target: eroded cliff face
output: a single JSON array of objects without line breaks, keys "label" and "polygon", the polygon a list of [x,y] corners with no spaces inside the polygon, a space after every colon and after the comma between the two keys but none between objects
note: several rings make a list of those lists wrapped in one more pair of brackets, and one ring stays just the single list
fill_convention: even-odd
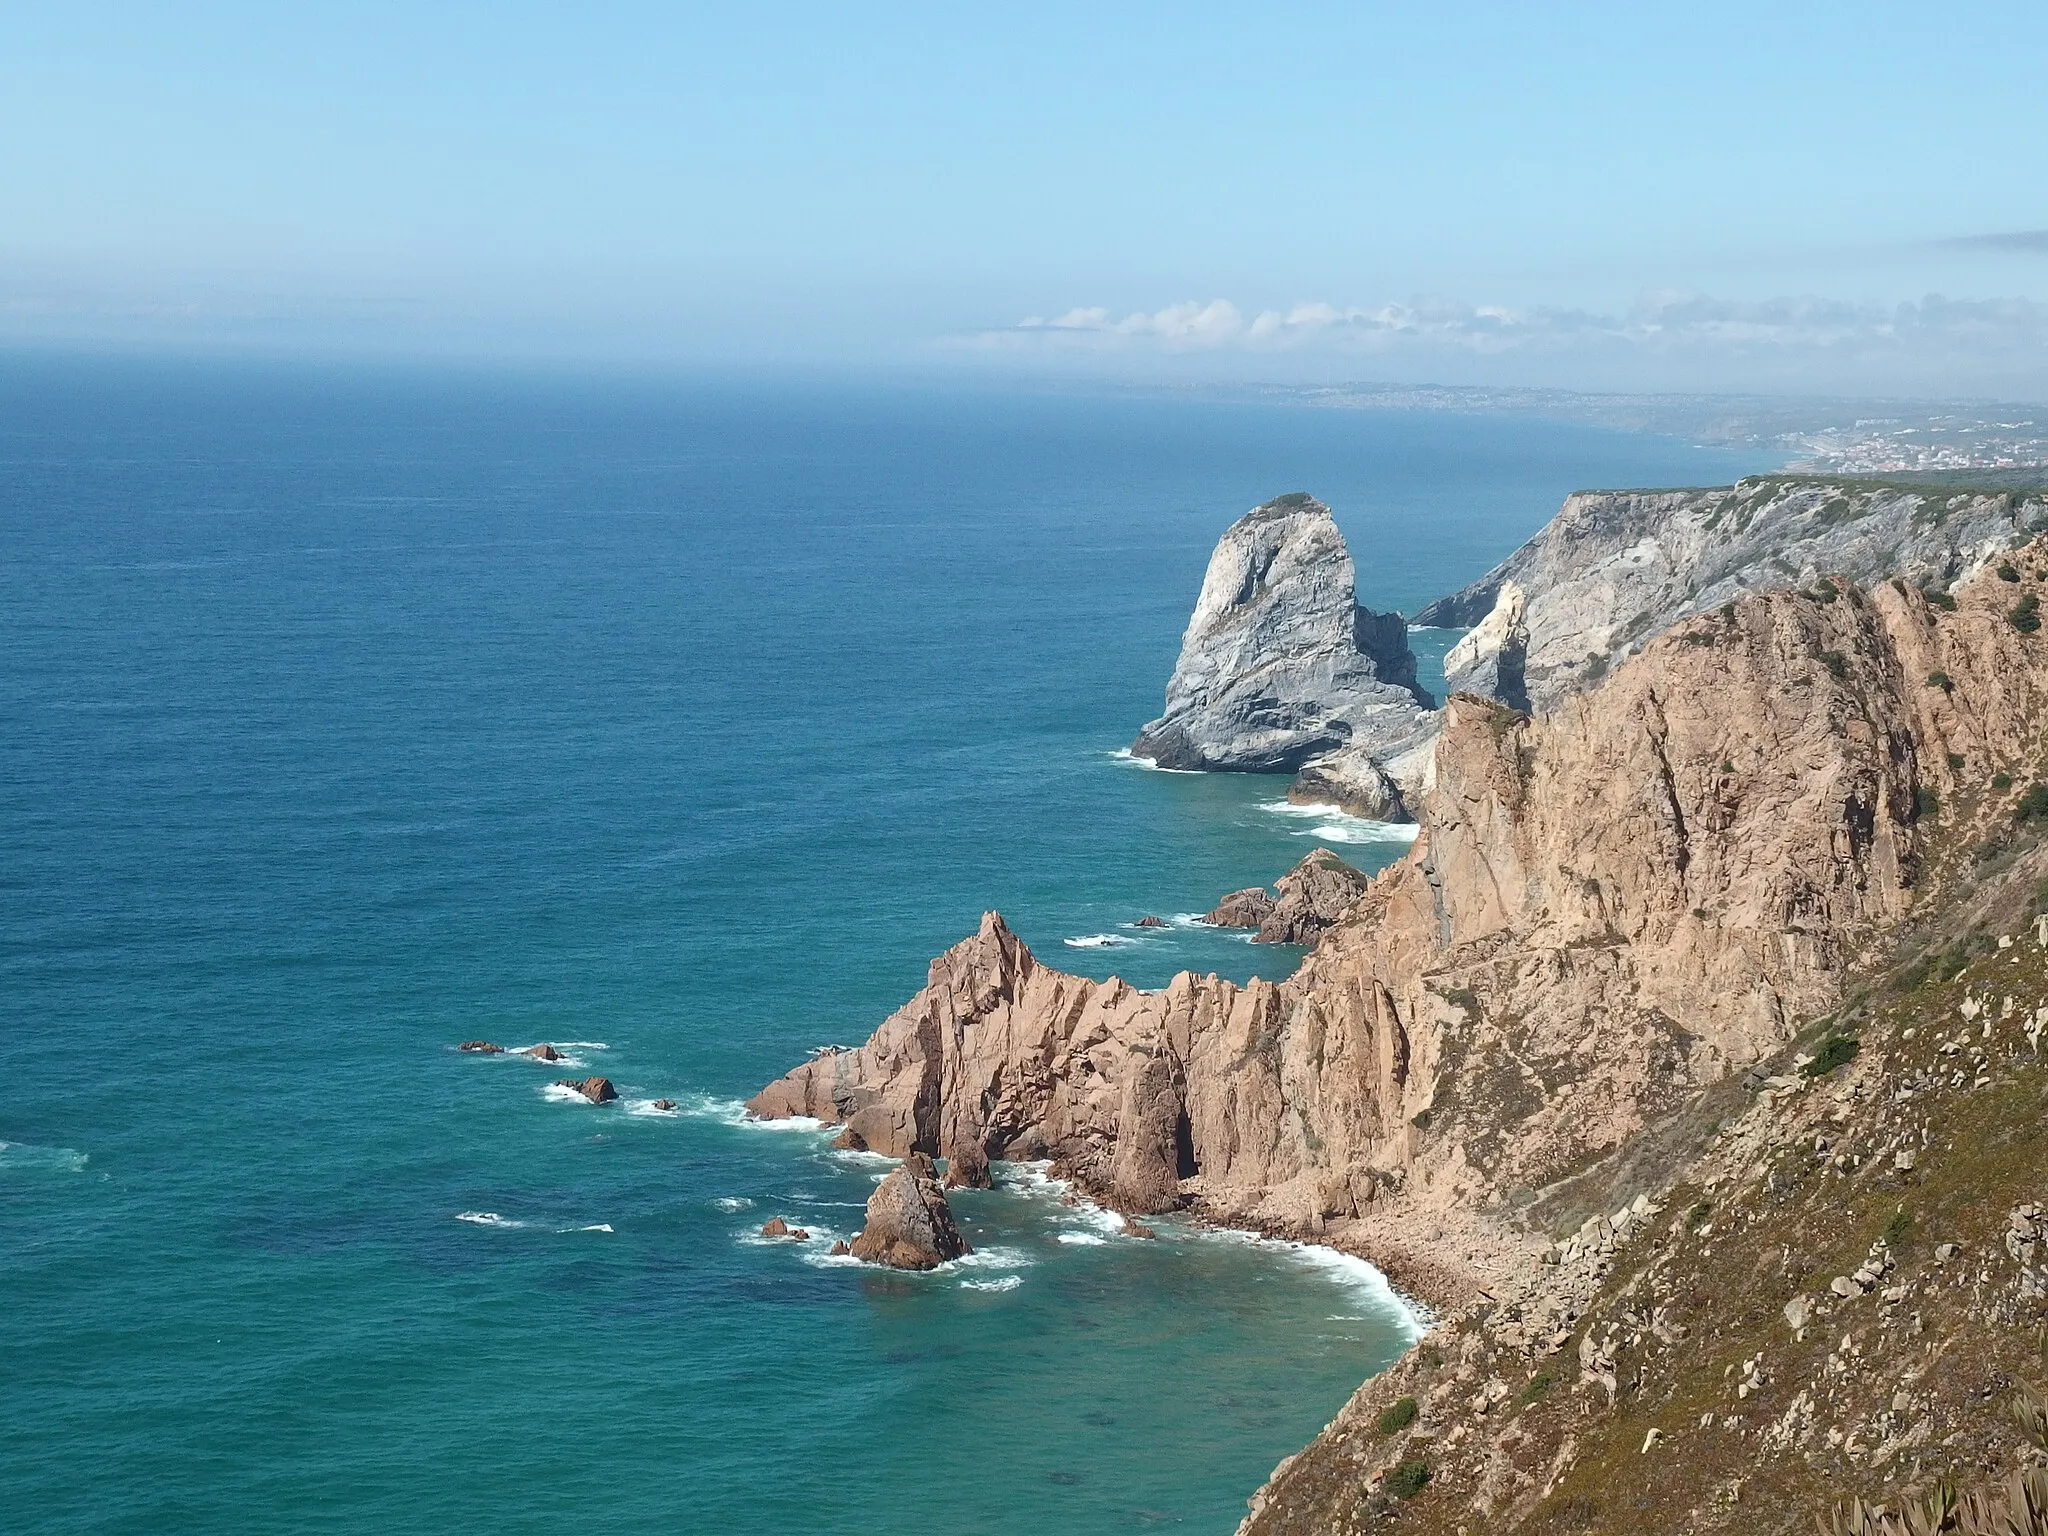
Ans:
[{"label": "eroded cliff face", "polygon": [[[1711,610],[1748,592],[1789,583],[1810,585],[1826,573],[1869,584],[1890,577],[1945,586],[1972,573],[2039,527],[2048,505],[2041,495],[1810,476],[1764,476],[1709,490],[1577,492],[1539,533],[1486,576],[1417,613],[1418,625],[1481,625],[1508,583],[1518,586],[1527,598],[1526,690],[1540,712],[1593,681],[1678,619]],[[1452,683],[1503,697],[1484,682]]]},{"label": "eroded cliff face", "polygon": [[1163,715],[1145,726],[1131,747],[1133,754],[1170,768],[1292,773],[1311,759],[1354,744],[1383,754],[1407,749],[1430,734],[1430,698],[1416,688],[1415,664],[1402,618],[1357,607],[1353,562],[1327,506],[1299,492],[1256,507],[1227,530],[1214,549],[1167,693]]},{"label": "eroded cliff face", "polygon": [[1182,975],[1157,993],[1044,968],[996,915],[933,964],[927,985],[859,1050],[821,1056],[763,1090],[753,1112],[843,1121],[879,1152],[1054,1157],[1119,1206],[1141,1212],[1192,1202],[1211,1214],[1330,1234],[1381,1206],[1454,1210],[1547,1185],[1610,1152],[1709,1083],[1778,1049],[1800,1022],[1835,1003],[1858,953],[1905,915],[1914,900],[1922,809],[1963,773],[2025,757],[2046,718],[2037,640],[2008,619],[2019,589],[1986,571],[1944,613],[1903,583],[1758,594],[1663,635],[1599,687],[1538,720],[1467,695],[1449,701],[1414,852],[1380,875],[1284,985]]}]

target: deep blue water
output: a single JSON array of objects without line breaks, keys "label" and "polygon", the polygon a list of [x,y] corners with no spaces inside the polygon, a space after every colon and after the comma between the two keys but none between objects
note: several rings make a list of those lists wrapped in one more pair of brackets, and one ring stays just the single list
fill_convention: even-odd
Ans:
[{"label": "deep blue water", "polygon": [[[1301,1251],[1173,1230],[1155,1245],[1113,1240],[1038,1187],[963,1195],[958,1208],[981,1263],[928,1277],[883,1276],[749,1237],[772,1214],[847,1233],[876,1171],[807,1133],[739,1127],[730,1106],[821,1041],[854,1042],[922,983],[927,959],[997,907],[1052,964],[1156,984],[1181,967],[1282,975],[1295,956],[1188,929],[1114,950],[1063,944],[1275,876],[1317,841],[1370,835],[1355,824],[1276,813],[1277,781],[1147,773],[1110,756],[1156,708],[1210,544],[1235,514],[1280,490],[1310,489],[1334,504],[1359,560],[1363,601],[1409,609],[1484,570],[1584,484],[1704,483],[1763,466],[1667,441],[1531,422],[1082,396],[527,380],[22,358],[0,361],[0,1019],[12,1069],[0,1081],[0,1525],[32,1531],[906,1530],[919,1498],[943,1501],[927,1528],[979,1532],[1230,1531],[1257,1482],[1403,1344],[1408,1319],[1369,1275]],[[473,1037],[564,1042],[633,1100],[680,1099],[675,1117],[551,1100],[542,1067],[452,1052]],[[1344,851],[1374,867],[1399,845],[1355,840]]]}]

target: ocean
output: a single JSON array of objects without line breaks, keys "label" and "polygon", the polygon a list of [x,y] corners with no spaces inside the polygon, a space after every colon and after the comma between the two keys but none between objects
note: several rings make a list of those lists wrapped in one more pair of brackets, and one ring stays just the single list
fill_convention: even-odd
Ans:
[{"label": "ocean", "polygon": [[[998,908],[1046,963],[1155,986],[1180,969],[1283,976],[1298,955],[1182,923],[1140,935],[1135,917],[1190,915],[1325,844],[1374,869],[1406,845],[1370,823],[1285,807],[1282,780],[1155,773],[1115,755],[1157,708],[1210,547],[1233,517],[1274,493],[1309,489],[1337,509],[1369,604],[1410,610],[1485,570],[1582,486],[1716,483],[1768,459],[1530,419],[1350,412],[1167,396],[725,379],[690,382],[16,355],[0,360],[0,1019],[11,1069],[0,1083],[0,1525],[32,1532],[677,1531],[1230,1532],[1262,1477],[1414,1337],[1417,1320],[1367,1265],[1161,1221],[1161,1241],[1133,1242],[1023,1166],[955,1202],[973,1260],[913,1277],[828,1260],[883,1166],[807,1131],[745,1125],[737,1103],[821,1043],[856,1043],[923,983],[928,960]],[[556,1044],[625,1100],[600,1109],[547,1089],[567,1069],[455,1051],[464,1039]],[[775,1214],[814,1233],[803,1246],[754,1235]],[[1429,673],[1452,636],[1417,634]]]}]

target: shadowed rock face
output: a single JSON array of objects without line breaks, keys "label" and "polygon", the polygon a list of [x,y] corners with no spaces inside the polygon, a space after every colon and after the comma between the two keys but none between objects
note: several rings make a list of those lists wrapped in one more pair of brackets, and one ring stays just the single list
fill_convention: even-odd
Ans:
[{"label": "shadowed rock face", "polygon": [[1952,752],[1978,773],[2019,772],[2048,711],[2044,642],[2007,622],[2014,588],[1986,572],[1939,614],[1913,589],[1761,594],[1662,636],[1595,690],[1536,720],[1467,694],[1449,701],[1415,849],[1372,881],[1285,984],[1180,975],[1156,993],[1043,968],[995,914],[932,965],[927,985],[857,1050],[822,1055],[762,1090],[750,1110],[844,1123],[877,1152],[1063,1158],[1084,1184],[1133,1213],[1196,1199],[1210,1211],[1318,1231],[1392,1195],[1398,1209],[1467,1208],[1492,1190],[1541,1187],[1616,1147],[1705,1084],[1778,1048],[1797,1024],[1836,1003],[1858,952],[1909,909],[1918,859],[1916,792],[1953,790]]},{"label": "shadowed rock face", "polygon": [[1165,712],[1142,729],[1131,752],[1170,768],[1292,773],[1312,758],[1354,744],[1379,753],[1397,752],[1429,735],[1431,699],[1415,687],[1415,665],[1401,617],[1357,608],[1353,563],[1326,505],[1298,493],[1257,507],[1226,531],[1214,552],[1167,691]]},{"label": "shadowed rock face", "polygon": [[1686,615],[1709,612],[1752,591],[1792,584],[1808,588],[1826,574],[1870,584],[1896,575],[1913,585],[1949,583],[1975,572],[1996,554],[2022,541],[2048,508],[2043,496],[1772,475],[1708,490],[1577,492],[1538,534],[1485,577],[1419,611],[1415,623],[1445,627],[1484,626],[1510,584],[1526,595],[1526,699],[1514,699],[1482,671],[1458,678],[1456,650],[1446,663],[1453,687],[1502,699],[1518,708],[1550,709]]},{"label": "shadowed rock face", "polygon": [[865,1226],[848,1247],[852,1257],[901,1269],[928,1270],[971,1251],[959,1233],[928,1158],[913,1152],[877,1186],[867,1205]]}]

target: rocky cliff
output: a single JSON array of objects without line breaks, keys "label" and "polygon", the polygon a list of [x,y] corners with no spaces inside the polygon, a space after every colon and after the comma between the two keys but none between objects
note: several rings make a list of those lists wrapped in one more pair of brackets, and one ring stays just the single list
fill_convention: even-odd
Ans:
[{"label": "rocky cliff", "polygon": [[[1590,683],[1681,617],[1712,610],[1747,592],[1789,584],[1810,585],[1826,573],[1864,584],[1895,575],[1913,585],[1948,586],[2048,523],[2048,498],[2037,492],[1988,492],[1963,486],[1765,475],[1711,490],[1577,492],[1535,537],[1479,580],[1417,613],[1415,623],[1451,627],[1483,625],[1510,583],[1526,597],[1528,697],[1539,709]],[[1452,683],[1506,698],[1481,682]]]},{"label": "rocky cliff", "polygon": [[[1669,1387],[1647,1426],[1674,1436],[1718,1378],[1657,1372],[1689,1328],[1757,1329],[1749,1282],[1726,1295],[1700,1213],[1732,1179],[1753,1203],[1797,1138],[1715,1129],[1763,1085],[1813,1081],[1786,1063],[1801,1035],[1857,1008],[1897,947],[1945,943],[1985,889],[2031,904],[2048,852],[2037,851],[2048,685],[2038,610],[2048,552],[2034,544],[1933,599],[1903,579],[1870,587],[1820,577],[1719,605],[1646,642],[1602,684],[1536,719],[1469,694],[1449,700],[1412,854],[1376,877],[1285,984],[1181,975],[1157,993],[1044,969],[997,917],[933,964],[927,985],[859,1050],[820,1057],[763,1090],[753,1112],[844,1121],[878,1151],[1058,1157],[1085,1186],[1132,1212],[1187,1205],[1211,1217],[1318,1237],[1374,1258],[1456,1318],[1456,1355],[1418,1355],[1376,1384],[1265,1492],[1249,1526],[1260,1532],[1369,1528],[1411,1492],[1442,1528],[1505,1513],[1538,1529],[1589,1529],[1600,1501],[1570,1479],[1594,1437],[1648,1433],[1629,1395]],[[1875,1108],[1978,1084],[1991,1034],[1912,1043],[1904,1015],[1888,1026],[1901,1049],[1836,1113],[1796,1120],[1813,1156],[1849,1135],[1854,1173],[1930,1144],[1932,1120],[1886,1121]],[[1758,1522],[1736,1486],[1667,1481],[1694,1503],[1631,1487],[1631,1530],[1792,1529],[1818,1505],[1814,1490],[1788,1489],[1798,1518]],[[1525,1442],[1477,1426],[1533,1382],[1531,1362],[1577,1350],[1576,1416]],[[1802,1365],[1819,1395],[1782,1404],[1785,1444],[1831,1456],[1825,1414],[1866,1411],[1824,1378],[1834,1343]],[[1741,1215],[1749,1263],[1845,1214],[1828,1185],[1768,1229]],[[1405,1381],[1435,1419],[1382,1432],[1376,1414]],[[1659,1214],[1684,1221],[1627,1277],[1619,1259]],[[1778,1443],[1746,1419],[1722,1445],[1746,1469]],[[2006,1327],[2041,1315],[2040,1290],[1998,1292]],[[1955,1328],[1987,1314],[1988,1268]],[[1890,1187],[1865,1180],[1855,1191],[1858,1222]],[[2015,1150],[1999,1167],[2038,1181],[2040,1160]],[[1392,1484],[1397,1448],[1423,1469]],[[1813,1289],[1806,1266],[1771,1279]]]},{"label": "rocky cliff", "polygon": [[1130,751],[1167,768],[1292,773],[1313,758],[1353,745],[1383,756],[1403,751],[1429,736],[1431,698],[1416,687],[1415,663],[1400,615],[1375,613],[1357,606],[1353,562],[1327,506],[1300,492],[1267,502],[1233,523],[1216,545],[1168,687],[1164,714],[1144,727]]}]

